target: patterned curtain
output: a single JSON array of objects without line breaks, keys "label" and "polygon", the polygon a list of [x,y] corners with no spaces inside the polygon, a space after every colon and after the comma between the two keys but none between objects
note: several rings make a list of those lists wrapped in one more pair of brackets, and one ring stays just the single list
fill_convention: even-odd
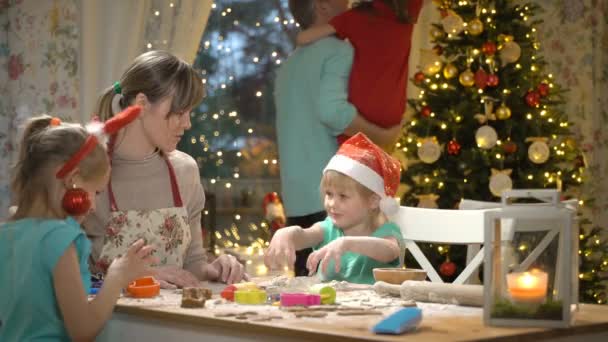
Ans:
[{"label": "patterned curtain", "polygon": [[607,128],[608,113],[608,1],[598,0],[535,0],[545,10],[541,17],[545,23],[538,25],[539,39],[544,56],[549,63],[549,69],[560,84],[569,90],[565,107],[570,119],[574,124],[576,139],[584,151],[588,169],[587,182],[584,189],[585,196],[596,201],[590,206],[594,223],[603,227],[608,227],[608,134]]},{"label": "patterned curtain", "polygon": [[2,0],[0,4],[0,72],[0,221],[6,217],[10,199],[9,187],[10,177],[10,166],[14,160],[17,140],[23,123],[31,116],[43,113],[49,113],[71,121],[78,119],[79,96],[78,67],[79,56],[78,1],[70,0],[39,1],[33,0]]}]

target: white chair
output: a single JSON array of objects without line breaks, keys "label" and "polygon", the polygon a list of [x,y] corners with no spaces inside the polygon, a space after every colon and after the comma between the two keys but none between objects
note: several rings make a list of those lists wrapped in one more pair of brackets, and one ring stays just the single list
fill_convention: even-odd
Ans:
[{"label": "white chair", "polygon": [[[401,206],[398,212],[392,219],[401,229],[405,246],[412,254],[415,259],[426,272],[431,282],[444,282],[418,246],[417,242],[430,243],[461,244],[481,244],[484,240],[484,213],[489,210],[463,210],[431,209]],[[463,284],[480,265],[483,261],[483,248],[481,248],[452,283],[457,284]],[[507,238],[506,234],[503,238]]]}]

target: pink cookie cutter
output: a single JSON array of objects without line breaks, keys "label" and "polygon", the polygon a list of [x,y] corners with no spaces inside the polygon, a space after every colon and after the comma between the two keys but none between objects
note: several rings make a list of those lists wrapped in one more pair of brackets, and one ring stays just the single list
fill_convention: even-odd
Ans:
[{"label": "pink cookie cutter", "polygon": [[302,306],[321,305],[321,296],[317,294],[293,293],[284,293],[280,295],[280,302],[281,306]]}]

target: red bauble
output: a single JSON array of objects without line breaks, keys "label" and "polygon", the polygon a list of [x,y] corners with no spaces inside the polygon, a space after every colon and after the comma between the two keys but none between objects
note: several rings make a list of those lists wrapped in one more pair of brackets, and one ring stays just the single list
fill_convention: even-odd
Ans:
[{"label": "red bauble", "polygon": [[446,277],[450,277],[454,275],[456,271],[456,265],[448,259],[440,265],[440,274]]},{"label": "red bauble", "polygon": [[421,115],[425,117],[429,117],[432,112],[431,108],[428,106],[423,106],[421,110]]},{"label": "red bauble", "polygon": [[420,84],[418,83],[422,83],[425,79],[425,76],[423,72],[417,72],[416,74],[415,72],[414,79],[415,83]]},{"label": "red bauble", "polygon": [[461,149],[461,145],[455,140],[452,140],[448,142],[447,147],[448,154],[453,155],[457,155],[459,154]]},{"label": "red bauble", "polygon": [[539,105],[540,103],[540,95],[538,92],[534,91],[528,91],[525,97],[525,102],[531,107],[535,107]]},{"label": "red bauble", "polygon": [[506,141],[508,142],[503,143],[502,147],[504,152],[508,154],[511,154],[516,152],[517,150],[517,144],[511,141]]},{"label": "red bauble", "polygon": [[487,86],[494,87],[496,87],[499,83],[499,78],[497,75],[493,74],[489,74],[487,77],[487,83],[486,81]]},{"label": "red bauble", "polygon": [[549,85],[545,83],[540,83],[537,87],[538,94],[542,97],[546,97],[549,93]]},{"label": "red bauble", "polygon": [[437,55],[441,55],[443,53],[443,49],[442,46],[441,46],[437,44],[433,48],[434,53]]},{"label": "red bauble", "polygon": [[484,54],[488,56],[491,56],[495,54],[497,50],[497,47],[495,43],[490,41],[488,41],[483,44],[481,49]]},{"label": "red bauble", "polygon": [[91,201],[88,192],[80,188],[76,188],[67,190],[63,197],[62,202],[62,206],[66,213],[72,216],[82,216],[88,213],[91,207]]},{"label": "red bauble", "polygon": [[440,14],[442,18],[444,18],[448,16],[448,11],[444,9],[442,9],[441,11],[440,9]]},{"label": "red bauble", "polygon": [[484,89],[487,85],[488,78],[488,74],[481,68],[475,72],[474,77],[474,81],[476,86],[480,89]]}]

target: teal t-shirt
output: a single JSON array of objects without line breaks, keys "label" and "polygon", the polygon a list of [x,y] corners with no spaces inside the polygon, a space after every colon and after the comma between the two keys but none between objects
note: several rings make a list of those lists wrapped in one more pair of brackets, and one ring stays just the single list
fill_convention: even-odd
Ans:
[{"label": "teal t-shirt", "polygon": [[70,341],[55,296],[52,273],[58,260],[73,242],[78,254],[81,276],[87,294],[91,285],[90,274],[87,261],[90,254],[90,243],[80,226],[73,218],[61,220],[24,219],[0,225],[0,259],[2,263],[0,267],[0,341]]},{"label": "teal t-shirt", "polygon": [[[323,275],[324,280],[336,280],[340,281],[344,280],[352,283],[367,284],[374,284],[373,268],[381,268],[400,267],[400,262],[399,257],[389,263],[383,263],[363,255],[351,252],[345,252],[341,258],[341,265],[339,274],[334,272],[334,261],[330,262],[327,269],[327,273]],[[314,247],[314,251],[320,249],[336,239],[345,236],[343,230],[335,226],[329,217],[321,223],[324,234],[324,239],[320,244]],[[399,228],[395,223],[387,222],[373,232],[372,237],[384,238],[392,236],[396,238],[400,246],[402,245],[402,236]]]}]

